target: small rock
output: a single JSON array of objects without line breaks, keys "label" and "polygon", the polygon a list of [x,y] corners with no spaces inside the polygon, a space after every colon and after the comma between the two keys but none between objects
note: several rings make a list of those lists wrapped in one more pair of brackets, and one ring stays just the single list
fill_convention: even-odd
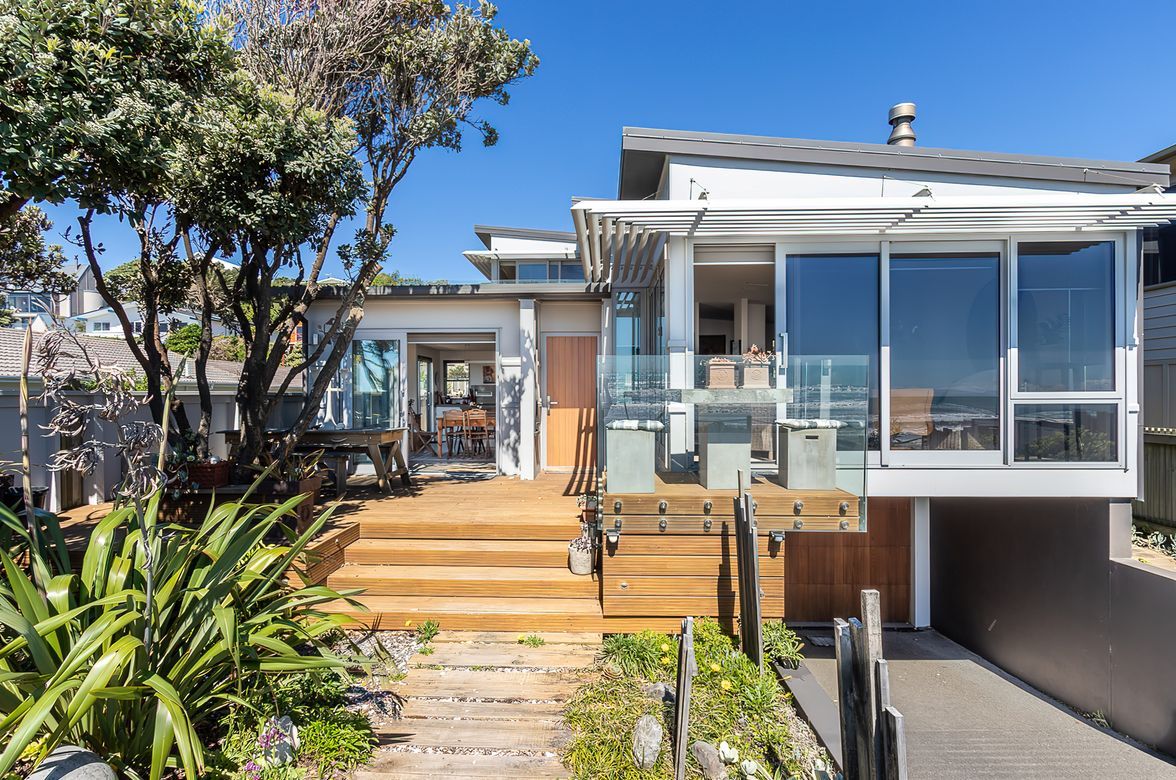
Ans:
[{"label": "small rock", "polygon": [[644,689],[644,694],[649,698],[667,703],[673,703],[676,698],[674,689],[669,684],[662,682],[647,685]]},{"label": "small rock", "polygon": [[28,776],[28,780],[117,780],[116,775],[110,766],[96,754],[76,746],[64,745],[53,750]]},{"label": "small rock", "polygon": [[663,728],[656,718],[651,715],[645,714],[638,720],[633,733],[632,750],[635,762],[638,768],[647,770],[655,767],[660,753],[663,734]]},{"label": "small rock", "polygon": [[725,780],[728,776],[727,768],[720,757],[717,749],[712,745],[704,741],[695,741],[690,746],[690,752],[700,766],[703,776],[707,780]]}]

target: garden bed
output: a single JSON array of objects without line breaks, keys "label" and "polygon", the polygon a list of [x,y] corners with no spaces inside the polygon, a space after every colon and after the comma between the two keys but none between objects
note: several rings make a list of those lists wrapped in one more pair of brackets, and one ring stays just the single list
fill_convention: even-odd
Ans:
[{"label": "garden bed", "polygon": [[[565,721],[573,733],[562,759],[577,778],[673,778],[671,741],[678,638],[646,630],[637,634],[606,637],[600,678],[581,687],[565,709]],[[699,673],[694,679],[691,700],[688,745],[703,741],[716,749],[725,742],[729,777],[745,777],[744,761],[754,761],[761,772],[754,777],[772,777],[775,770],[785,777],[819,777],[830,760],[811,730],[794,709],[790,698],[767,663],[763,672],[738,650],[735,640],[723,632],[717,620],[698,617],[695,624],[695,651]],[[661,751],[655,763],[648,769],[639,768],[634,756],[633,735],[639,719],[651,715],[662,727]],[[764,626],[766,655],[790,666],[799,660],[800,642],[780,621],[768,621]],[[687,774],[693,777],[705,776],[692,750],[687,758]]]}]

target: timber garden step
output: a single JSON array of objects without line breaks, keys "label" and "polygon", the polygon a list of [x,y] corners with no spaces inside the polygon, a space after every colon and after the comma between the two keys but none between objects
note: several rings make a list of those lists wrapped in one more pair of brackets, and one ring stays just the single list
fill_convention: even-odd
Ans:
[{"label": "timber garden step", "polygon": [[[393,565],[498,566],[566,568],[568,563],[567,540],[561,538],[557,540],[545,540],[469,539],[456,543],[451,539],[361,538],[345,548],[345,563]],[[570,540],[573,531],[570,525],[567,534]]]},{"label": "timber garden step", "polygon": [[498,514],[484,519],[469,518],[458,506],[434,515],[387,518],[365,514],[360,523],[361,539],[483,540],[526,540],[567,541],[579,534],[579,524],[575,518],[555,517],[533,509],[507,515]]},{"label": "timber garden step", "polygon": [[522,597],[551,598],[594,598],[600,589],[595,576],[576,576],[566,569],[543,568],[464,566],[359,565],[347,563],[327,578],[327,586],[339,590],[362,588],[366,595]]}]

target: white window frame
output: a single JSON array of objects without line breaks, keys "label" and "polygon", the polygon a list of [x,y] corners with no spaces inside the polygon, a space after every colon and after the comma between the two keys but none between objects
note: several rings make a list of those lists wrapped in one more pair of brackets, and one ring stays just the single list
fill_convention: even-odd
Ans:
[{"label": "white window frame", "polygon": [[[1006,464],[1014,468],[1079,469],[1127,469],[1129,447],[1126,400],[1130,395],[1128,386],[1132,379],[1127,368],[1128,327],[1127,318],[1133,316],[1134,306],[1128,300],[1128,295],[1134,296],[1135,285],[1128,279],[1136,276],[1133,264],[1126,263],[1126,237],[1120,233],[1084,233],[1075,234],[1017,234],[1009,237],[1008,349],[1007,358],[1009,364],[1008,399],[1006,406]],[[1066,243],[1074,241],[1109,242],[1113,244],[1113,279],[1112,304],[1114,389],[1109,391],[1023,391],[1019,389],[1019,290],[1016,285],[1018,277],[1019,244]],[[1116,408],[1117,460],[1104,462],[1078,461],[1060,462],[1016,461],[1015,407],[1019,405],[1113,404]]]}]

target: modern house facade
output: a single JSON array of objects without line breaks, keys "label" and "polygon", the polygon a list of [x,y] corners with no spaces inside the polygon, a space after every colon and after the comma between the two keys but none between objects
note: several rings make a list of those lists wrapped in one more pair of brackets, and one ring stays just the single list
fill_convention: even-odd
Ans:
[{"label": "modern house facade", "polygon": [[[827,542],[796,533],[795,549],[825,545],[810,565],[845,569],[791,584],[797,593],[835,586],[842,591],[885,577],[894,622],[930,626],[937,604],[967,604],[973,587],[932,573],[934,550],[951,545],[958,518],[991,500],[994,511],[1035,524],[1041,500],[1081,511],[1104,545],[1123,541],[1142,479],[1142,230],[1176,218],[1167,165],[926,148],[913,145],[913,107],[893,111],[891,143],[869,144],[627,128],[622,133],[618,198],[574,200],[571,232],[477,227],[483,247],[465,254],[485,280],[474,284],[383,288],[370,291],[350,362],[324,406],[323,421],[342,426],[402,424],[436,392],[436,373],[448,353],[466,351],[494,369],[491,401],[498,415],[497,468],[525,479],[543,471],[598,469],[609,483],[608,437],[613,428],[642,427],[654,439],[648,459],[659,480],[705,480],[714,463],[746,462],[756,474],[780,475],[782,422],[837,426],[836,488],[862,501],[848,530],[865,532],[865,542]],[[771,351],[767,384],[715,384],[718,367],[730,360],[743,378],[751,345]],[[750,441],[750,457],[720,461],[716,441],[733,431]],[[334,311],[329,298],[311,309],[307,325],[312,344]],[[826,620],[843,607],[841,597],[790,614]],[[868,549],[853,563],[842,553],[856,544]],[[1040,533],[1069,533],[1042,519]],[[887,540],[874,538],[885,522]]]}]

